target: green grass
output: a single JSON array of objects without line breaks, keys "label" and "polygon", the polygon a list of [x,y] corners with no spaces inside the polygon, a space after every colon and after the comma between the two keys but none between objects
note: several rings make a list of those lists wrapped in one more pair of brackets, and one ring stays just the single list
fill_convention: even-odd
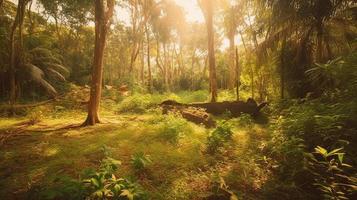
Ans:
[{"label": "green grass", "polygon": [[[149,194],[152,199],[201,199],[212,194],[213,176],[218,173],[225,179],[231,190],[239,196],[248,199],[255,199],[258,193],[255,191],[260,189],[266,179],[264,166],[256,163],[263,157],[254,153],[265,140],[266,135],[265,129],[258,125],[242,126],[242,120],[231,120],[233,135],[233,145],[221,154],[217,155],[210,155],[205,152],[207,140],[210,131],[201,126],[196,125],[176,116],[162,116],[159,110],[153,107],[140,114],[121,113],[117,114],[113,108],[117,105],[111,102],[103,104],[101,114],[104,123],[93,127],[77,128],[68,130],[48,131],[43,130],[59,128],[69,124],[80,123],[85,119],[85,110],[63,110],[59,112],[48,112],[52,108],[43,107],[31,112],[42,112],[41,121],[33,126],[27,127],[26,135],[8,139],[0,149],[0,195],[1,199],[25,198],[30,199],[47,187],[51,186],[58,177],[67,176],[78,178],[85,168],[98,168],[100,160],[105,157],[102,151],[103,145],[107,148],[113,158],[123,162],[117,173],[122,177],[131,177],[138,181]],[[146,155],[149,155],[152,162],[146,169],[144,174],[138,175],[130,162],[132,157],[136,152],[142,152]],[[176,98],[183,102],[200,101],[202,93],[194,94],[190,96],[185,92],[176,97],[170,95],[158,98],[156,95],[153,99]],[[0,126],[7,130],[19,122],[26,121],[26,117],[0,119]],[[248,123],[245,117],[243,123]],[[245,176],[251,176],[250,180]],[[252,155],[256,157],[252,160]],[[180,135],[177,139],[176,134]]]}]

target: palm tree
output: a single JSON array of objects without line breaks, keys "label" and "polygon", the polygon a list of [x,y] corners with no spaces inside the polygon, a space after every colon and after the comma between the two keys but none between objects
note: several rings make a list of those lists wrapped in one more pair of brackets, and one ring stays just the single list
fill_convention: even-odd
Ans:
[{"label": "palm tree", "polygon": [[[313,63],[324,63],[331,59],[342,52],[350,51],[351,36],[355,37],[357,33],[353,28],[353,18],[346,16],[351,12],[347,12],[352,6],[354,0],[294,0],[290,1],[280,0],[267,0],[262,2],[261,6],[271,8],[271,29],[266,40],[259,45],[260,49],[272,48],[276,48],[280,46],[280,51],[286,51],[281,54],[287,55],[292,54],[291,58],[285,58],[285,62],[281,62],[281,72],[287,74],[281,75],[282,83],[283,88],[285,84],[284,81],[290,80],[292,84],[299,83],[291,86],[296,93],[295,96],[302,97],[308,92],[313,92],[314,88],[310,84],[306,76],[305,71],[313,67]],[[288,48],[281,44],[285,41]],[[291,65],[289,70],[283,69]],[[285,79],[284,76],[290,76]],[[342,31],[336,32],[337,29]]]}]

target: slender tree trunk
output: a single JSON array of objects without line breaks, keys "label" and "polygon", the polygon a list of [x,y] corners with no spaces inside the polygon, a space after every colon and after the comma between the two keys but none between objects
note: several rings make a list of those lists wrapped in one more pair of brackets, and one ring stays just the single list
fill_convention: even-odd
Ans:
[{"label": "slender tree trunk", "polygon": [[320,63],[324,61],[323,54],[323,38],[324,40],[323,31],[322,22],[320,22],[319,24],[318,22],[317,29],[317,59],[316,61]]},{"label": "slender tree trunk", "polygon": [[31,38],[34,30],[34,22],[35,24],[34,20],[33,22],[32,11],[31,12],[33,1],[31,0],[30,1],[28,9],[28,13],[29,25],[29,35]]},{"label": "slender tree trunk", "polygon": [[150,34],[147,24],[146,24],[145,28],[146,32],[147,46],[147,57],[148,73],[148,89],[149,93],[152,93],[152,76],[151,69],[150,52]]},{"label": "slender tree trunk", "polygon": [[280,65],[281,70],[280,75],[281,82],[281,86],[280,90],[281,88],[280,94],[281,92],[281,99],[284,99],[285,97],[285,64],[286,66],[285,60],[286,52],[285,54],[286,50],[286,38],[284,38],[281,51],[280,59],[280,63],[281,67]]},{"label": "slender tree trunk", "polygon": [[[10,88],[9,101],[12,106],[16,101],[17,86],[16,85],[16,67],[20,65],[22,62],[22,47],[23,37],[22,28],[25,12],[26,5],[28,2],[28,0],[19,0],[17,8],[16,16],[11,29],[10,36],[10,57],[9,76]],[[16,49],[15,37],[15,33],[17,28],[19,28],[19,40],[17,48]]]},{"label": "slender tree trunk", "polygon": [[217,100],[217,80],[216,76],[215,57],[214,39],[213,18],[213,4],[212,0],[204,0],[204,4],[203,7],[207,7],[206,8],[204,12],[206,12],[205,16],[208,36],[208,52],[209,70],[211,97],[210,101],[212,102],[216,102]]},{"label": "slender tree trunk", "polygon": [[236,78],[235,76],[236,80],[235,79],[236,83],[236,91],[237,99],[235,100],[239,101],[240,99],[239,86],[240,88],[240,71],[241,71],[239,67],[239,56],[238,47],[236,47],[235,54],[235,70]]},{"label": "slender tree trunk", "polygon": [[88,115],[86,120],[83,125],[85,126],[90,125],[95,125],[96,123],[100,123],[98,112],[99,112],[99,108],[101,96],[102,89],[103,69],[103,61],[105,45],[107,33],[108,29],[110,25],[110,18],[112,17],[114,8],[114,0],[106,0],[107,8],[105,8],[104,0],[95,0],[95,46],[93,66],[92,71],[92,75],[90,97],[88,108]]},{"label": "slender tree trunk", "polygon": [[235,84],[236,77],[235,68],[235,46],[234,37],[234,33],[229,35],[230,46],[229,51],[229,75],[228,88],[232,90],[234,88]]},{"label": "slender tree trunk", "polygon": [[145,85],[144,73],[145,65],[145,50],[144,41],[142,41],[141,46],[141,62],[140,75],[140,79],[143,86]]},{"label": "slender tree trunk", "polygon": [[0,15],[2,13],[4,2],[4,0],[0,0]]},{"label": "slender tree trunk", "polygon": [[163,65],[164,73],[164,78],[165,90],[168,91],[169,91],[169,87],[168,72],[168,60],[167,51],[167,47],[166,43],[163,44],[164,48],[164,67]]}]

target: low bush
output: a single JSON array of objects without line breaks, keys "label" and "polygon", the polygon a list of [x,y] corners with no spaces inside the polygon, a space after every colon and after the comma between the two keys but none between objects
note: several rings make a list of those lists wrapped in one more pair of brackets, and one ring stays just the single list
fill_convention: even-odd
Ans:
[{"label": "low bush", "polygon": [[135,153],[131,158],[131,163],[134,168],[137,172],[141,172],[145,170],[146,169],[148,165],[152,163],[152,160],[151,160],[149,155],[147,155],[142,152],[137,152],[139,153]]},{"label": "low bush", "polygon": [[180,139],[189,134],[193,132],[193,130],[187,121],[181,117],[176,115],[170,114],[171,115],[164,116],[157,125],[157,131],[158,131],[157,135],[159,139],[166,141],[172,144],[176,145],[178,144]]},{"label": "low bush", "polygon": [[322,195],[325,199],[352,199],[352,194],[356,195],[357,183],[357,179],[356,175],[352,175],[346,172],[349,171],[353,167],[345,163],[344,158],[345,153],[342,152],[342,148],[335,149],[330,151],[318,146],[312,154],[308,154],[309,158],[309,170],[313,173],[315,183],[313,184],[321,191]]},{"label": "low bush", "polygon": [[145,113],[150,107],[155,105],[155,104],[152,100],[151,95],[143,95],[135,94],[126,98],[121,102],[119,104],[117,110],[120,113],[127,113],[125,112],[134,113]]},{"label": "low bush", "polygon": [[207,138],[207,142],[206,149],[207,153],[212,154],[214,154],[221,151],[221,150],[226,144],[228,142],[232,140],[232,137],[233,133],[229,124],[230,123],[222,123],[213,131],[210,134]]},{"label": "low bush", "polygon": [[78,180],[67,177],[61,177],[57,179],[54,185],[50,188],[42,192],[41,199],[89,199],[87,200],[96,199],[120,199],[124,200],[126,199],[130,200],[137,199],[147,199],[145,192],[141,188],[138,184],[128,179],[124,178],[119,178],[114,174],[118,168],[121,162],[110,157],[106,157],[106,158],[102,160],[99,170],[97,171],[90,169],[84,171],[82,178]]}]

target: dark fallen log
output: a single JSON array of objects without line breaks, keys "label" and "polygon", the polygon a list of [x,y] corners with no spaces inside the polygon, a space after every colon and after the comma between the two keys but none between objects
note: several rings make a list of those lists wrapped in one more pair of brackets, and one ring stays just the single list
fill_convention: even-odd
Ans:
[{"label": "dark fallen log", "polygon": [[173,100],[169,100],[165,101],[160,104],[162,106],[174,106],[189,107],[202,108],[208,113],[215,115],[219,115],[223,114],[228,111],[232,114],[233,117],[237,117],[241,115],[243,113],[249,114],[253,116],[257,116],[260,112],[261,109],[267,105],[267,103],[263,103],[259,105],[252,99],[248,99],[248,101],[247,102],[239,101],[232,102],[224,101],[226,102],[204,103],[182,104]]}]

